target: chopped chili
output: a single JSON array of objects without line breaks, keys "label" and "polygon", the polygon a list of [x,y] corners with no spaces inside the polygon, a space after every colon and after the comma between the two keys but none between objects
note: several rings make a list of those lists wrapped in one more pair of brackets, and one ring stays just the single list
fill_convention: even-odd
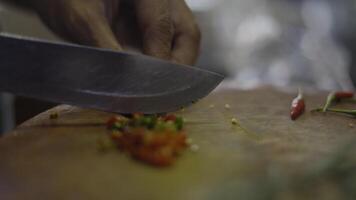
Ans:
[{"label": "chopped chili", "polygon": [[174,115],[168,115],[163,117],[164,121],[175,121],[176,120],[176,116]]},{"label": "chopped chili", "polygon": [[135,114],[130,118],[119,117],[117,116],[108,119],[107,126],[110,131],[110,136],[111,138],[119,149],[130,154],[134,158],[149,164],[156,166],[168,166],[174,163],[176,158],[187,146],[187,138],[183,131],[183,127],[184,121],[182,117],[178,117],[174,115],[168,115],[159,117],[157,116],[145,116],[141,114]]}]

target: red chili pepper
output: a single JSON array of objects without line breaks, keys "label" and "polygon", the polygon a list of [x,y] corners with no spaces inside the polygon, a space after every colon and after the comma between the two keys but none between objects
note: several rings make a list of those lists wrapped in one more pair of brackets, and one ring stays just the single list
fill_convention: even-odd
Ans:
[{"label": "red chili pepper", "polygon": [[339,100],[343,99],[352,98],[354,97],[354,93],[352,92],[338,91],[340,92],[335,92],[335,94],[334,94],[336,99]]},{"label": "red chili pepper", "polygon": [[348,99],[353,98],[354,94],[351,92],[340,91],[338,92],[333,92],[329,93],[328,97],[327,98],[326,102],[323,108],[322,112],[326,112],[329,107],[334,103],[343,99]]},{"label": "red chili pepper", "polygon": [[298,95],[295,99],[293,99],[291,106],[290,115],[292,120],[296,120],[300,115],[302,115],[305,109],[305,104],[303,96],[301,90],[299,90]]}]

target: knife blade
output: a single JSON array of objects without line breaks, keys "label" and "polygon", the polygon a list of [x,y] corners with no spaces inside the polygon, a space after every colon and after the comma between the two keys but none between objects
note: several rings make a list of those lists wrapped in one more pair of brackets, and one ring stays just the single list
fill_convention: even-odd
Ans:
[{"label": "knife blade", "polygon": [[147,114],[168,112],[175,111],[207,95],[222,81],[224,77],[216,73],[192,67],[175,64],[146,56],[126,53],[71,44],[59,43],[8,35],[0,34],[0,91],[8,92],[18,95],[60,103],[119,113],[133,113],[138,112]]}]

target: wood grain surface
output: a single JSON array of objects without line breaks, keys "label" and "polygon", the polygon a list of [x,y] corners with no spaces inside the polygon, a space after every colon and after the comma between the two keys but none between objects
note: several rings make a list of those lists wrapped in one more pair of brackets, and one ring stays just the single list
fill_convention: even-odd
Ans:
[{"label": "wood grain surface", "polygon": [[[293,182],[292,178],[297,174],[302,175],[316,163],[328,158],[347,142],[356,138],[356,129],[352,127],[355,119],[340,115],[311,113],[310,109],[323,105],[326,93],[321,93],[307,96],[307,112],[298,121],[291,121],[289,117],[289,107],[294,95],[287,94],[269,89],[249,91],[227,90],[221,89],[185,110],[177,113],[186,119],[186,130],[193,143],[200,147],[196,153],[187,149],[171,168],[156,168],[143,164],[116,150],[111,150],[104,153],[97,150],[97,138],[106,137],[105,122],[112,114],[66,106],[60,106],[39,115],[19,127],[8,136],[0,140],[0,199],[74,199],[78,200],[105,199],[178,199],[266,199],[263,192],[269,191],[274,180]],[[59,119],[49,119],[49,113],[59,112]],[[231,120],[234,116],[238,121],[238,125],[232,125]],[[226,110],[224,104],[229,104],[231,108]]]}]

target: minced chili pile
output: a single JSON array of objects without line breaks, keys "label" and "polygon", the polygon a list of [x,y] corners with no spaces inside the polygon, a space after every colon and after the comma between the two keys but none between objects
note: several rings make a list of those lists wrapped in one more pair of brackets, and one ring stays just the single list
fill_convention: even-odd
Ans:
[{"label": "minced chili pile", "polygon": [[107,123],[107,127],[111,138],[119,149],[130,154],[133,158],[155,166],[168,166],[174,163],[176,158],[187,146],[186,139],[186,135],[183,130],[184,121],[183,118],[174,115],[158,116],[145,116],[141,114],[135,114],[131,117],[127,118],[128,117],[115,116],[109,119]]}]

